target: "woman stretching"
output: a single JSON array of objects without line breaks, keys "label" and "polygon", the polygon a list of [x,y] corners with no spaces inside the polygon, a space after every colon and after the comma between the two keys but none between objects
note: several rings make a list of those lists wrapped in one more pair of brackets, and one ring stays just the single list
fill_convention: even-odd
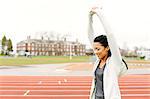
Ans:
[{"label": "woman stretching", "polygon": [[[93,72],[94,76],[93,77],[90,94],[90,99],[121,99],[120,91],[119,89],[118,78],[126,72],[128,68],[126,63],[121,57],[121,55],[118,48],[112,33],[111,29],[107,23],[106,19],[105,18],[102,14],[102,13],[98,11],[98,8],[94,8],[90,11],[89,16],[89,21],[88,34],[90,42],[93,47],[94,53],[96,54],[97,58],[97,59],[94,65]],[[92,18],[94,14],[96,14],[100,20],[103,26],[106,33],[106,35],[101,35],[94,38],[93,29],[92,22],[93,24]]]}]

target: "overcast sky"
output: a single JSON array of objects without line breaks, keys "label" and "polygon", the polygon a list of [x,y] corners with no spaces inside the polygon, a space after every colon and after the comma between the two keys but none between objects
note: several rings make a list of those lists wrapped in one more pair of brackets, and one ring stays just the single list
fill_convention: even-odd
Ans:
[{"label": "overcast sky", "polygon": [[[126,45],[130,47],[139,46],[143,45],[144,46],[150,48],[150,28],[149,30],[150,24],[150,1],[148,0],[0,0],[0,40],[4,34],[7,38],[11,38],[13,42],[14,45],[18,42],[26,39],[28,35],[31,35],[31,38],[38,36],[34,33],[40,32],[51,31],[55,31],[63,34],[66,33],[70,33],[74,38],[78,38],[80,42],[87,44],[89,44],[87,36],[87,27],[88,15],[89,9],[93,6],[103,6],[103,10],[106,17],[109,23],[113,29],[113,32],[116,38],[118,44],[121,48],[126,42]],[[95,23],[94,25],[96,34],[100,36],[100,33],[104,32],[99,21],[94,16]]]}]

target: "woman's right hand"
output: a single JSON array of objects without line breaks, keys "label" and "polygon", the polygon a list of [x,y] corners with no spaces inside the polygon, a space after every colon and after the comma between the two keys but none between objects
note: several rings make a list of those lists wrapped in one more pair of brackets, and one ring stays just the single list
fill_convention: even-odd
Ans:
[{"label": "woman's right hand", "polygon": [[93,7],[90,12],[91,17],[92,16],[97,13],[98,9],[98,7]]},{"label": "woman's right hand", "polygon": [[94,16],[92,15],[97,14],[91,10],[89,13],[90,16]]}]

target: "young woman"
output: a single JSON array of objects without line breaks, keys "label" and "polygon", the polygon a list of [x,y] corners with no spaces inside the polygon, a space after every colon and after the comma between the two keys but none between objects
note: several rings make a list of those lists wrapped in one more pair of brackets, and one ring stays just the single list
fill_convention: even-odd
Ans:
[{"label": "young woman", "polygon": [[[92,99],[121,99],[120,91],[119,89],[118,78],[126,72],[128,68],[124,60],[122,60],[120,53],[114,38],[110,27],[109,27],[105,18],[98,10],[98,8],[94,8],[90,11],[89,18],[89,28],[88,33],[89,39],[93,48],[95,55],[96,53],[97,59],[94,65],[93,72],[94,74],[91,87],[90,96],[89,98]],[[92,17],[95,13],[96,14],[100,20],[103,26],[106,33],[106,35],[101,35],[97,37],[94,39],[93,29],[92,24]]]}]

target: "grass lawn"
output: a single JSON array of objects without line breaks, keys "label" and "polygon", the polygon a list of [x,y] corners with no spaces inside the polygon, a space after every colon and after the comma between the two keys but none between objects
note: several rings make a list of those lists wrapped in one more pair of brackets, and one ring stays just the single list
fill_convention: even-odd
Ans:
[{"label": "grass lawn", "polygon": [[[33,56],[32,58],[22,57],[16,57],[18,58],[10,57],[0,57],[0,66],[21,66],[25,65],[38,64],[53,64],[57,63],[55,64],[62,63],[68,63],[83,62],[88,62],[92,61],[91,58],[91,56],[73,56],[71,60],[70,61],[69,56]],[[141,60],[125,59],[127,63],[143,64],[150,64],[150,61]],[[134,67],[136,66],[131,66]],[[148,65],[147,67],[149,67]]]},{"label": "grass lawn", "polygon": [[64,63],[79,62],[88,62],[90,57],[88,56],[73,56],[71,60],[70,61],[69,56],[36,56],[35,58],[35,56],[31,58],[23,57],[16,57],[18,58],[10,57],[1,57],[0,60],[0,66],[20,66],[24,65],[37,64],[51,64],[60,63]]}]

